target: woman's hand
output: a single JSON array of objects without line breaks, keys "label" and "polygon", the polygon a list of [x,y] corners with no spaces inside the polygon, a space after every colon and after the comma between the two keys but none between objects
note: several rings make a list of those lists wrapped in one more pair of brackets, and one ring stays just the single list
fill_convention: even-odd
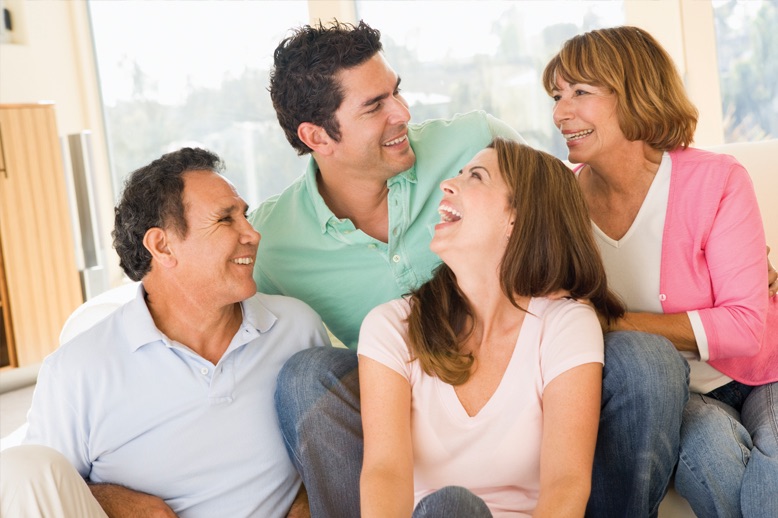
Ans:
[{"label": "woman's hand", "polygon": [[769,259],[770,248],[771,247],[767,246],[768,262],[768,277],[769,297],[771,298],[775,296],[778,291],[778,273],[772,264]]}]

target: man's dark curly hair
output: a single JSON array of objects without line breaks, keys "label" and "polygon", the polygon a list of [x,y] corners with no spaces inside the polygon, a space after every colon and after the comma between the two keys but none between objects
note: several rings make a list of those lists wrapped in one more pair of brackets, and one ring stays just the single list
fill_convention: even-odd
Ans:
[{"label": "man's dark curly hair", "polygon": [[337,141],[340,139],[340,129],[335,117],[335,112],[343,101],[344,93],[336,77],[340,71],[361,65],[382,50],[379,31],[360,21],[357,26],[336,21],[326,26],[321,23],[315,26],[306,25],[295,29],[293,34],[281,41],[274,53],[274,67],[270,74],[270,94],[280,124],[288,140],[299,155],[310,153],[311,149],[298,138],[297,129],[301,123],[308,122],[323,127],[329,136]]},{"label": "man's dark curly hair", "polygon": [[183,201],[184,182],[182,176],[185,172],[197,170],[207,170],[219,173],[223,170],[223,163],[217,155],[207,150],[196,148],[183,148],[177,151],[166,154],[131,173],[125,182],[121,198],[115,209],[115,222],[112,234],[114,247],[120,258],[120,265],[129,278],[138,282],[151,270],[151,254],[143,245],[144,236],[149,229],[155,227],[173,229],[180,237],[185,237],[188,232]]}]

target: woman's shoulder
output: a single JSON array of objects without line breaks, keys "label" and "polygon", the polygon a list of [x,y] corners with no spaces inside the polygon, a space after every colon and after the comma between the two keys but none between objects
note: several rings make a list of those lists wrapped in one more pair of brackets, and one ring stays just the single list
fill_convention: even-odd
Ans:
[{"label": "woman's shoulder", "polygon": [[367,319],[395,320],[404,321],[410,312],[410,296],[406,296],[400,298],[394,299],[378,305],[369,311],[363,322],[369,321]]},{"label": "woman's shoulder", "polygon": [[549,319],[561,318],[567,315],[592,315],[596,316],[595,312],[591,305],[579,301],[568,297],[536,297],[531,300],[528,312],[544,320]]},{"label": "woman's shoulder", "polygon": [[736,169],[744,169],[743,167],[734,156],[702,149],[689,147],[689,148],[680,148],[669,152],[673,165],[673,170],[679,169],[687,173],[718,171],[722,173]]}]

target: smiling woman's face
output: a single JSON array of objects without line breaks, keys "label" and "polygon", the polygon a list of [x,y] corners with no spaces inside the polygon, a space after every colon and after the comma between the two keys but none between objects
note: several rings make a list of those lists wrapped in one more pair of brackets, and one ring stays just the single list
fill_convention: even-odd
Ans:
[{"label": "smiling woman's face", "polygon": [[496,257],[498,265],[502,257],[511,230],[510,223],[512,216],[509,206],[509,190],[498,165],[497,153],[494,149],[488,148],[481,151],[454,177],[441,182],[443,197],[439,207],[441,222],[436,225],[433,239],[430,246],[432,251],[439,255],[443,261],[450,265],[464,255],[471,260],[480,260],[485,264],[493,263]]},{"label": "smiling woman's face", "polygon": [[609,152],[619,145],[628,142],[621,129],[618,120],[616,95],[607,88],[579,83],[572,84],[557,76],[556,87],[551,93],[555,102],[552,114],[555,126],[560,130],[567,143],[569,152],[568,161],[575,163],[587,163],[598,158],[601,154]]}]

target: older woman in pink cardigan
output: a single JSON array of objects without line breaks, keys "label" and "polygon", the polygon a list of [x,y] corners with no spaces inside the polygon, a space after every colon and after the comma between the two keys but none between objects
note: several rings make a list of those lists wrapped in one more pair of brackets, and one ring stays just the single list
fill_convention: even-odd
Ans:
[{"label": "older woman in pink cardigan", "polygon": [[629,311],[621,318],[603,325],[605,331],[636,330],[665,336],[690,364],[690,399],[684,411],[675,487],[699,516],[778,516],[778,347],[778,299],[765,291],[768,267],[765,256],[765,236],[753,187],[747,172],[734,158],[690,148],[697,121],[697,110],[689,100],[671,58],[650,34],[634,26],[591,31],[570,39],[546,67],[543,78],[545,88],[555,101],[553,119],[568,144],[570,162],[581,164],[575,172],[588,205],[590,217],[611,287],[623,298]]}]

